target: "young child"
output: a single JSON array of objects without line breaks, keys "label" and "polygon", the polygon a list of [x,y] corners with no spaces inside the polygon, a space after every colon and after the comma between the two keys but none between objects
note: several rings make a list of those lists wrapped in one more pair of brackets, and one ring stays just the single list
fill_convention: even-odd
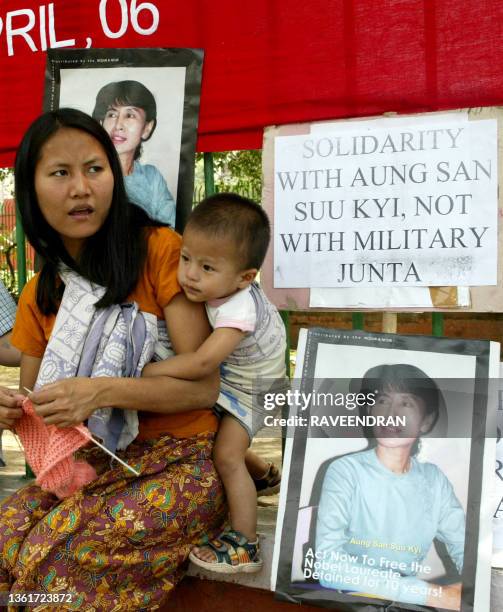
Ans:
[{"label": "young child", "polygon": [[257,400],[259,381],[277,382],[283,389],[286,383],[285,362],[286,339],[284,326],[278,312],[254,281],[265,256],[270,238],[270,227],[267,215],[255,202],[235,194],[220,193],[203,200],[191,213],[184,232],[177,278],[188,299],[195,302],[205,302],[207,313],[213,332],[196,352],[178,355],[166,361],[150,364],[142,371],[145,376],[165,375],[187,379],[199,378],[220,366],[221,386],[217,409],[223,413],[214,448],[214,462],[225,487],[230,513],[231,528],[206,546],[195,548],[190,554],[190,559],[199,566],[220,573],[255,572],[262,568],[256,531],[256,488],[244,461],[252,437],[264,425]]}]

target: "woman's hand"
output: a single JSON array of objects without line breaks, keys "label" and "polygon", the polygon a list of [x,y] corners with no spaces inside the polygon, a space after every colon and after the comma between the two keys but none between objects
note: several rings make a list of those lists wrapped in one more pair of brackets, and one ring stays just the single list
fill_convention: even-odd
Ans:
[{"label": "woman's hand", "polygon": [[30,393],[29,398],[33,403],[34,411],[42,417],[47,425],[51,424],[61,427],[73,426],[81,423],[89,417],[99,406],[97,399],[97,388],[96,379],[84,378],[70,378],[46,385],[37,391]]},{"label": "woman's hand", "polygon": [[0,429],[11,429],[17,419],[21,418],[23,414],[21,407],[22,401],[24,400],[24,396],[14,391],[4,387],[0,387]]}]

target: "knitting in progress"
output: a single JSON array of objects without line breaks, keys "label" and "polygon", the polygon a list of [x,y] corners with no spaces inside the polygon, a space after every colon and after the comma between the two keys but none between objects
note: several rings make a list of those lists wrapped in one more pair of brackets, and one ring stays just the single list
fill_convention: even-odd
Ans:
[{"label": "knitting in progress", "polygon": [[24,447],[27,461],[37,477],[36,482],[42,489],[53,493],[60,499],[70,496],[79,489],[96,478],[96,473],[93,467],[84,461],[76,461],[73,456],[74,452],[89,442],[90,434],[84,425],[63,428],[59,428],[54,425],[46,425],[41,417],[34,410],[31,400],[26,398],[22,404],[23,416],[16,422],[15,429]]}]

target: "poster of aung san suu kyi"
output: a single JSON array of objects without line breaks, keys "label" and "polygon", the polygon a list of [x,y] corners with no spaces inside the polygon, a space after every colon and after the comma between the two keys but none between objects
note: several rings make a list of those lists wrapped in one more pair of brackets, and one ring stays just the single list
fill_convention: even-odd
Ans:
[{"label": "poster of aung san suu kyi", "polygon": [[499,345],[491,342],[313,328],[300,333],[295,379],[290,396],[283,480],[273,562],[272,587],[279,599],[341,610],[384,610],[391,602],[403,610],[454,610],[460,612],[485,612],[489,610],[492,514],[490,499],[495,453],[495,400],[499,363]]}]

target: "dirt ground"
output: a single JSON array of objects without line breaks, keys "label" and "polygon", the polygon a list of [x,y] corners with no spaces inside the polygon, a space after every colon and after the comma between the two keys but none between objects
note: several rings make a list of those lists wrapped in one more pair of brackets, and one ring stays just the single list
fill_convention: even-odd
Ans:
[{"label": "dirt ground", "polygon": [[18,388],[19,374],[19,368],[11,368],[0,366],[0,385],[9,387],[14,388]]}]

